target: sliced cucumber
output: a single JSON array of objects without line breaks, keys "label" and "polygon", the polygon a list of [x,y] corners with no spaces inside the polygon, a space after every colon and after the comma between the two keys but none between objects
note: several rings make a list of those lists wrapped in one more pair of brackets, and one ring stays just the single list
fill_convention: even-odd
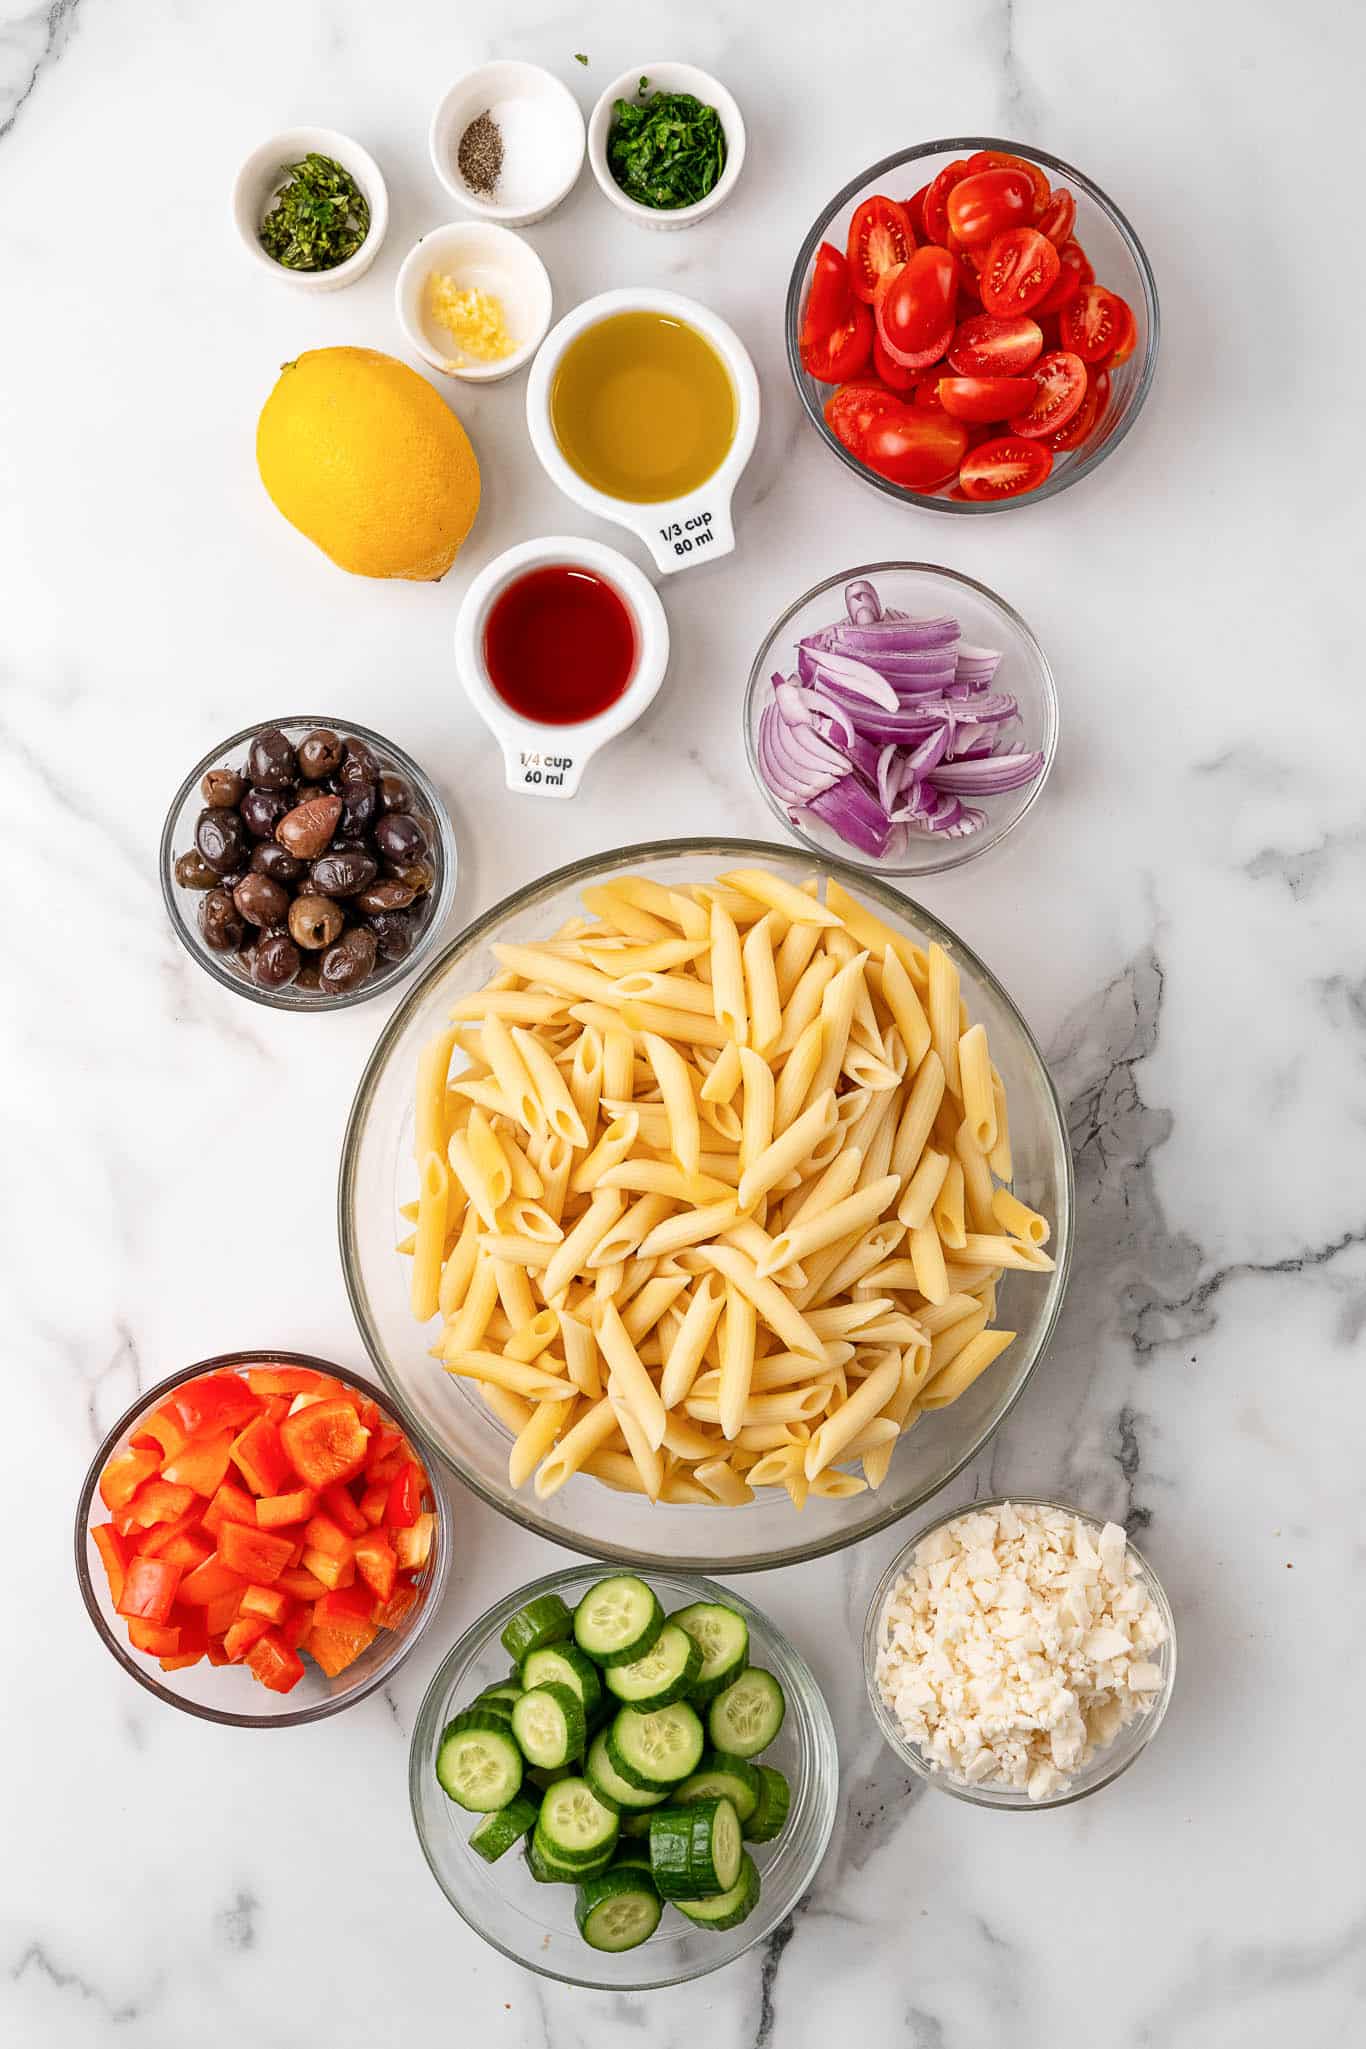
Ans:
[{"label": "sliced cucumber", "polygon": [[693,1773],[697,1768],[705,1746],[702,1726],[697,1714],[687,1703],[680,1702],[649,1712],[629,1707],[622,1707],[606,1730],[607,1757],[620,1777],[648,1792],[667,1790]]},{"label": "sliced cucumber", "polygon": [[702,1652],[702,1665],[690,1693],[695,1703],[706,1704],[741,1674],[748,1661],[749,1634],[747,1622],[736,1611],[718,1603],[695,1603],[673,1614],[669,1619],[697,1642]]},{"label": "sliced cucumber", "polygon": [[790,1789],[788,1781],[780,1771],[768,1766],[757,1767],[761,1785],[757,1805],[748,1817],[741,1816],[743,1834],[748,1841],[768,1841],[778,1836],[785,1825],[790,1807]]},{"label": "sliced cucumber", "polygon": [[688,1804],[697,1799],[729,1797],[743,1826],[753,1815],[760,1801],[762,1782],[759,1769],[743,1758],[713,1750],[704,1754],[699,1769],[680,1785],[670,1797],[674,1804]]},{"label": "sliced cucumber", "polygon": [[531,1800],[518,1795],[503,1809],[486,1814],[469,1836],[470,1847],[488,1863],[496,1862],[535,1826],[538,1808]]},{"label": "sliced cucumber", "polygon": [[469,1811],[485,1813],[505,1808],[520,1792],[524,1760],[503,1716],[486,1708],[473,1707],[453,1719],[444,1730],[437,1751],[435,1767],[437,1779],[448,1796]]},{"label": "sliced cucumber", "polygon": [[734,1885],[724,1892],[702,1899],[676,1899],[673,1904],[691,1921],[718,1931],[734,1928],[746,1919],[758,1903],[760,1895],[760,1877],[753,1860],[747,1852],[741,1858],[740,1873]]},{"label": "sliced cucumber", "polygon": [[617,1814],[600,1802],[585,1779],[572,1777],[560,1781],[544,1794],[535,1832],[541,1847],[558,1863],[570,1866],[592,1865],[615,1850],[618,1833]]},{"label": "sliced cucumber", "polygon": [[470,1705],[497,1713],[510,1725],[512,1706],[522,1691],[521,1687],[507,1681],[496,1686],[488,1688],[476,1696]]},{"label": "sliced cucumber", "polygon": [[529,1651],[570,1637],[573,1632],[573,1615],[558,1593],[538,1597],[516,1612],[502,1628],[500,1641],[518,1667]]},{"label": "sliced cucumber", "polygon": [[647,1711],[666,1706],[690,1693],[701,1667],[702,1655],[699,1645],[682,1629],[666,1623],[650,1650],[641,1658],[631,1663],[611,1667],[603,1674],[608,1691],[619,1700]]},{"label": "sliced cucumber", "polygon": [[740,1825],[731,1801],[721,1798],[661,1810],[652,1816],[650,1834],[651,1868],[657,1889],[665,1898],[694,1900],[730,1891],[739,1877],[743,1854]]},{"label": "sliced cucumber", "polygon": [[552,1769],[566,1765],[582,1753],[585,1737],[583,1707],[579,1696],[568,1686],[552,1681],[523,1693],[512,1708],[511,1731],[528,1763],[543,1769]]},{"label": "sliced cucumber", "polygon": [[538,1831],[534,1831],[526,1844],[526,1861],[532,1877],[539,1883],[559,1883],[577,1885],[601,1874],[609,1868],[612,1860],[611,1852],[606,1853],[589,1865],[568,1865],[555,1857]]},{"label": "sliced cucumber", "polygon": [[651,1870],[648,1840],[643,1843],[639,1841],[620,1843],[613,1858],[612,1869],[633,1868],[643,1870],[648,1874]]},{"label": "sliced cucumber", "polygon": [[520,1675],[521,1687],[529,1690],[549,1681],[568,1686],[579,1695],[586,1723],[598,1712],[602,1699],[602,1687],[598,1672],[592,1661],[571,1641],[531,1651],[523,1661]]},{"label": "sliced cucumber", "polygon": [[662,1912],[662,1903],[649,1875],[639,1867],[614,1865],[608,1872],[579,1886],[576,1907],[577,1926],[585,1942],[597,1950],[617,1954],[640,1945],[656,1931]]},{"label": "sliced cucumber", "polygon": [[641,1812],[661,1804],[668,1797],[667,1790],[642,1789],[624,1778],[614,1768],[608,1753],[606,1731],[599,1731],[590,1744],[585,1761],[584,1775],[603,1804],[629,1815],[632,1811]]},{"label": "sliced cucumber", "polygon": [[528,1767],[525,1773],[525,1779],[533,1786],[543,1792],[560,1780],[573,1775],[573,1766],[567,1765],[553,1768]]},{"label": "sliced cucumber", "polygon": [[748,1759],[767,1748],[777,1736],[785,1717],[785,1699],[781,1688],[771,1672],[752,1666],[712,1701],[708,1714],[708,1733],[712,1747]]},{"label": "sliced cucumber", "polygon": [[664,1626],[664,1613],[653,1591],[637,1576],[623,1574],[604,1579],[588,1589],[575,1610],[572,1629],[579,1648],[602,1667],[633,1663],[648,1653]]},{"label": "sliced cucumber", "polygon": [[646,1809],[624,1810],[620,1817],[620,1831],[622,1839],[644,1839],[648,1845],[650,1810]]}]

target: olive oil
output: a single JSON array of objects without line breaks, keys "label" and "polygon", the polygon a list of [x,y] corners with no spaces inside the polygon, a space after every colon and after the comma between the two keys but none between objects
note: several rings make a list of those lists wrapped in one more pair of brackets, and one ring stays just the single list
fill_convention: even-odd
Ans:
[{"label": "olive oil", "polygon": [[682,497],[705,483],[720,467],[733,441],[736,427],[736,395],[727,366],[712,344],[692,326],[670,315],[644,310],[613,314],[585,330],[566,348],[553,381],[550,400],[551,424],[564,459],[591,486],[613,498],[632,503],[655,503]]}]

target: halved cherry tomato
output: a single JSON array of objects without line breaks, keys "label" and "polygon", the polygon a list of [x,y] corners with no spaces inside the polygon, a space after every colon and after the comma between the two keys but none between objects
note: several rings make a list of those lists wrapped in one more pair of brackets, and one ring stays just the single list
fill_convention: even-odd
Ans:
[{"label": "halved cherry tomato", "polygon": [[952,417],[971,422],[987,422],[1005,419],[1027,407],[1034,395],[1034,385],[1029,377],[1010,378],[946,377],[939,378],[937,387],[939,400],[944,410]]},{"label": "halved cherry tomato", "polygon": [[906,265],[884,276],[879,286],[874,310],[877,329],[887,353],[905,368],[926,368],[942,356],[952,337],[954,308],[958,289],[958,263],[947,250],[929,244],[917,250]]},{"label": "halved cherry tomato", "polygon": [[985,251],[980,247],[971,249],[957,242],[957,238],[952,238],[952,252],[957,262],[960,297],[966,305],[980,309],[980,277],[981,261]]},{"label": "halved cherry tomato", "polygon": [[811,287],[800,330],[799,351],[804,368],[816,381],[839,384],[856,375],[868,360],[872,342],[872,319],[867,309],[851,292],[846,257],[829,243],[822,243],[817,251]]},{"label": "halved cherry tomato", "polygon": [[919,189],[903,206],[909,220],[917,242],[923,241],[926,237],[924,203],[930,188],[928,184]]},{"label": "halved cherry tomato", "polygon": [[1040,231],[1059,248],[1071,238],[1076,218],[1076,205],[1074,195],[1064,187],[1052,190],[1049,200],[1037,222]]},{"label": "halved cherry tomato", "polygon": [[1109,369],[1116,368],[1129,359],[1134,352],[1137,340],[1137,329],[1135,317],[1126,302],[1121,300],[1125,315],[1125,327],[1120,339],[1108,357],[1104,358],[1104,368]]},{"label": "halved cherry tomato", "polygon": [[1087,363],[1099,362],[1107,358],[1124,337],[1132,317],[1128,306],[1119,296],[1093,284],[1081,290],[1073,302],[1062,310],[1059,324],[1064,346]]},{"label": "halved cherry tomato", "polygon": [[949,189],[946,201],[947,224],[954,235],[966,246],[983,245],[1012,227],[1028,224],[1033,219],[1034,191],[1033,181],[1023,169],[1000,167],[965,176]]},{"label": "halved cherry tomato", "polygon": [[934,366],[929,373],[919,376],[909,402],[913,407],[942,413],[944,409],[939,392],[940,366]]},{"label": "halved cherry tomato", "polygon": [[1082,248],[1074,241],[1068,241],[1059,248],[1060,271],[1054,284],[1047,295],[1035,310],[1036,317],[1056,313],[1076,297],[1079,291],[1094,281],[1094,271]]},{"label": "halved cherry tomato", "polygon": [[1064,425],[1044,438],[1044,445],[1055,453],[1068,451],[1081,445],[1089,436],[1102,415],[1109,397],[1109,378],[1106,371],[1102,370],[1093,374],[1088,383],[1088,390],[1081,406]]},{"label": "halved cherry tomato", "polygon": [[892,392],[904,393],[913,389],[920,376],[919,372],[902,366],[889,355],[879,335],[875,329],[872,357],[872,367],[875,373]]},{"label": "halved cherry tomato", "polygon": [[960,469],[960,487],[965,497],[974,500],[995,500],[1022,494],[1036,488],[1047,479],[1052,467],[1052,455],[1040,441],[1006,436],[987,441],[972,450]]},{"label": "halved cherry tomato", "polygon": [[1040,166],[1021,156],[1012,153],[991,150],[976,153],[968,161],[968,171],[974,174],[993,168],[1015,168],[1028,174],[1034,184],[1034,218],[1041,216],[1051,197],[1051,187],[1047,176]]},{"label": "halved cherry tomato", "polygon": [[872,423],[866,436],[863,459],[869,467],[896,484],[917,491],[929,491],[948,481],[957,471],[970,443],[965,428],[946,414],[919,407],[904,407],[898,412],[884,414]]},{"label": "halved cherry tomato", "polygon": [[981,274],[981,293],[984,310],[999,317],[1027,313],[1045,299],[1056,281],[1061,267],[1057,248],[1033,227],[1018,227],[996,237],[989,245]]},{"label": "halved cherry tomato", "polygon": [[879,282],[885,272],[908,261],[915,247],[915,235],[905,209],[881,194],[862,202],[855,212],[850,227],[846,252],[850,288],[856,298],[871,306]]},{"label": "halved cherry tomato", "polygon": [[1037,360],[1043,349],[1043,335],[1036,321],[1026,316],[998,318],[988,313],[970,317],[958,327],[948,354],[949,367],[961,376],[1014,377],[1022,374]]},{"label": "halved cherry tomato", "polygon": [[968,160],[956,160],[941,170],[926,190],[922,209],[926,239],[942,247],[946,247],[949,230],[947,199],[949,193],[960,180],[967,175],[970,167]]},{"label": "halved cherry tomato", "polygon": [[1047,436],[1066,424],[1083,404],[1087,390],[1087,368],[1078,356],[1066,351],[1055,351],[1043,357],[1031,373],[1035,387],[1031,403],[1009,419],[1010,433],[1031,438]]}]

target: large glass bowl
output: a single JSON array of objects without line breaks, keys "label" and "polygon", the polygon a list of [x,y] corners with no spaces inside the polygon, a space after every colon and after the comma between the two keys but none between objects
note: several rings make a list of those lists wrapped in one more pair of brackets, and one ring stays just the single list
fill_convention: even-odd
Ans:
[{"label": "large glass bowl", "polygon": [[1045,1799],[1032,1799],[1026,1791],[986,1784],[964,1784],[929,1763],[918,1747],[907,1739],[880,1692],[875,1675],[885,1609],[894,1586],[924,1542],[964,1515],[999,1509],[1008,1500],[1014,1505],[1054,1509],[1077,1518],[1098,1539],[1104,1523],[1067,1504],[1020,1495],[965,1502],[921,1527],[890,1562],[875,1588],[865,1620],[863,1648],[867,1696],[882,1736],[913,1777],[970,1804],[1011,1812],[1035,1812],[1076,1803],[1115,1781],[1136,1761],[1158,1730],[1170,1702],[1176,1671],[1176,1635],[1172,1609],[1156,1573],[1131,1540],[1128,1549],[1139,1565],[1142,1584],[1161,1616],[1167,1630],[1166,1641],[1150,1655],[1162,1673],[1160,1688],[1151,1707],[1121,1730],[1109,1746],[1100,1750],[1057,1791]]},{"label": "large glass bowl", "polygon": [[[567,1548],[644,1568],[680,1564],[727,1572],[765,1569],[834,1552],[888,1525],[936,1493],[973,1457],[1014,1405],[1050,1338],[1065,1290],[1073,1236],[1073,1178],[1063,1114],[1042,1054],[1010,997],[976,954],[927,910],[846,863],[748,840],[692,839],[628,846],[572,864],[514,894],[472,924],[430,964],[386,1025],[362,1076],[345,1135],[339,1184],[339,1222],[343,1271],[360,1332],[388,1392],[468,1487],[510,1519]],[[942,944],[957,964],[970,1014],[984,1023],[1009,1097],[1016,1193],[1052,1219],[1056,1270],[1046,1275],[1006,1274],[999,1288],[997,1321],[1019,1333],[1010,1349],[951,1406],[928,1415],[900,1440],[883,1487],[843,1501],[811,1498],[799,1514],[784,1493],[737,1508],[655,1504],[613,1490],[579,1474],[546,1502],[511,1488],[506,1470],[510,1440],[468,1381],[447,1375],[430,1355],[437,1326],[418,1326],[409,1308],[409,1262],[393,1248],[409,1228],[398,1209],[416,1193],[413,1135],[414,1085],[420,1048],[446,1024],[450,1003],[480,988],[498,967],[490,948],[495,942],[538,943],[578,911],[581,887],[620,872],[637,873],[671,886],[714,878],[728,867],[759,864],[796,883],[818,871],[834,877],[898,931]]]},{"label": "large glass bowl", "polygon": [[288,1694],[275,1694],[257,1682],[244,1666],[214,1667],[206,1661],[166,1673],[154,1658],[131,1648],[126,1623],[115,1611],[103,1566],[89,1530],[110,1516],[98,1493],[99,1478],[110,1457],[128,1448],[129,1441],[175,1388],[207,1374],[276,1366],[307,1368],[339,1380],[377,1402],[389,1422],[405,1428],[382,1390],[363,1377],[326,1360],[301,1353],[264,1348],[202,1359],[159,1382],[122,1415],[101,1444],[86,1475],[78,1501],[75,1523],[75,1559],[79,1586],[87,1612],[104,1644],[123,1669],[159,1701],[219,1725],[255,1728],[285,1728],[315,1722],[351,1706],[386,1683],[413,1648],[440,1603],[451,1561],[451,1516],[439,1473],[429,1468],[437,1522],[432,1555],[416,1582],[422,1597],[395,1629],[381,1629],[371,1646],[342,1672],[331,1678],[310,1659],[305,1659],[305,1675]]},{"label": "large glass bowl", "polygon": [[534,1597],[556,1592],[572,1607],[600,1574],[587,1566],[563,1570],[518,1589],[480,1617],[454,1645],[431,1682],[414,1727],[409,1764],[410,1798],[419,1841],[438,1884],[466,1923],[504,1955],[543,1975],[584,1987],[627,1991],[676,1984],[720,1968],[771,1936],[807,1891],[828,1845],[836,1812],[839,1772],[836,1738],[829,1710],[806,1662],[768,1619],[732,1591],[705,1579],[655,1570],[649,1578],[667,1611],[701,1600],[727,1603],[743,1615],[750,1629],[750,1662],[770,1670],[783,1688],[787,1711],[779,1735],[761,1760],[784,1772],[792,1791],[788,1823],[775,1841],[749,1846],[761,1876],[761,1901],[748,1919],[729,1932],[695,1926],[669,1907],[651,1939],[625,1954],[604,1954],[583,1943],[575,1924],[573,1888],[534,1881],[519,1848],[488,1865],[468,1845],[476,1818],[448,1799],[435,1778],[435,1757],[444,1725],[483,1688],[507,1676],[508,1659],[498,1634],[509,1617]]},{"label": "large glass bowl", "polygon": [[[785,310],[787,354],[793,381],[808,417],[827,446],[853,475],[895,501],[956,515],[985,515],[1044,501],[1088,476],[1116,449],[1135,422],[1151,387],[1157,360],[1160,325],[1157,292],[1149,262],[1137,235],[1113,200],[1078,169],[1035,146],[992,137],[968,136],[931,141],[887,156],[847,183],[820,213],[800,246],[790,279]],[[1052,471],[1044,485],[1018,496],[995,500],[966,500],[949,495],[952,485],[924,493],[897,484],[865,467],[830,429],[822,410],[834,387],[811,379],[800,361],[799,334],[817,247],[825,239],[844,251],[853,211],[866,199],[880,192],[904,201],[954,159],[990,149],[1024,157],[1043,167],[1054,185],[1065,185],[1076,198],[1075,235],[1095,268],[1097,282],[1120,294],[1132,308],[1137,328],[1136,346],[1128,361],[1111,373],[1110,393],[1103,421],[1079,449],[1055,455]]]},{"label": "large glass bowl", "polygon": [[[1052,671],[1044,651],[1024,619],[988,587],[956,571],[932,564],[889,561],[853,566],[826,579],[794,601],[770,629],[754,658],[747,686],[743,713],[746,754],[757,786],[781,825],[823,860],[833,855],[883,876],[912,876],[946,872],[997,846],[1040,797],[1053,765],[1058,733],[1058,702]],[[918,616],[950,615],[960,622],[964,643],[998,647],[1004,658],[990,688],[1017,697],[1020,718],[1004,729],[1006,741],[1043,754],[1043,768],[1033,783],[1001,795],[967,800],[986,812],[987,825],[965,839],[929,832],[907,831],[903,851],[875,857],[847,844],[816,814],[803,808],[794,817],[766,780],[759,765],[758,734],[761,716],[772,699],[772,676],[794,672],[798,640],[845,616],[844,588],[859,578],[871,581],[884,605]]]}]

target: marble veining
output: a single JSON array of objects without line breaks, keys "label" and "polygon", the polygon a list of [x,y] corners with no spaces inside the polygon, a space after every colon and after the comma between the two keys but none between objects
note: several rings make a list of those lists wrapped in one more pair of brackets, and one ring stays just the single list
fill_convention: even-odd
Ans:
[{"label": "marble veining", "polygon": [[[0,896],[6,912],[0,1074],[6,1229],[0,1235],[9,1403],[0,1454],[9,1656],[0,1702],[0,2042],[26,2049],[361,2049],[408,2038],[536,2049],[810,2049],[851,2036],[893,2049],[1340,2049],[1364,2034],[1366,1886],[1353,1746],[1366,1673],[1360,1601],[1366,1296],[1366,824],[1358,611],[1363,494],[1351,451],[1352,338],[1366,315],[1340,196],[1356,190],[1361,12],[1160,0],[1128,11],[1019,0],[952,10],[604,2],[577,14],[526,0],[477,16],[423,0],[384,10],[356,1],[0,1]],[[475,1940],[429,1881],[407,1815],[407,1735],[441,1650],[492,1599],[560,1558],[467,1499],[444,1614],[392,1686],[320,1728],[257,1736],[176,1718],[133,1687],[93,1639],[73,1585],[68,1517],[86,1460],[133,1395],[183,1363],[237,1345],[274,1342],[361,1364],[337,1265],[332,1173],[351,1095],[385,1003],[325,1021],[275,1017],[219,991],[178,949],[161,910],[154,858],[164,806],[188,764],[224,733],[306,703],[387,729],[433,770],[462,844],[456,923],[573,856],[668,832],[773,834],[741,748],[740,698],[755,645],[794,595],[843,566],[892,556],[943,562],[989,583],[1028,617],[1058,673],[1063,737],[1047,797],[1005,847],[922,894],[1000,973],[1049,1054],[1077,1160],[1077,1254],[1057,1339],[1014,1414],[937,1508],[1004,1491],[1051,1494],[1123,1520],[1159,1569],[1177,1612],[1181,1669],[1168,1723],[1139,1766],[1091,1802],[1024,1820],[975,1811],[907,1778],[867,1713],[858,1647],[867,1599],[905,1530],[746,1587],[811,1658],[839,1728],[843,1790],[831,1851],[801,1908],[728,1971],[665,1994],[605,1996],[536,1980]],[[451,394],[482,458],[485,507],[454,573],[436,589],[349,583],[278,520],[253,475],[253,423],[279,364],[306,347],[354,341],[402,352],[391,296],[401,255],[449,211],[425,157],[431,103],[460,70],[497,53],[547,62],[588,108],[607,77],[652,55],[688,57],[725,77],[747,112],[750,161],[727,210],[694,234],[654,236],[623,223],[587,179],[532,237],[564,310],[587,293],[638,279],[697,294],[739,329],[760,370],[764,425],[736,505],[738,553],[665,582],[672,674],[648,716],[592,766],[572,806],[514,799],[451,674],[453,616],[468,578],[515,538],[601,530],[553,492],[525,441],[522,381]],[[1081,165],[1117,198],[1149,249],[1163,302],[1163,360],[1144,420],[1096,478],[1044,507],[976,522],[899,515],[822,452],[789,390],[780,317],[791,254],[828,194],[866,163],[920,138],[976,131],[1016,136]],[[317,301],[269,285],[235,248],[226,199],[236,165],[264,133],[301,120],[341,127],[373,149],[391,183],[390,243],[360,286]]]}]

